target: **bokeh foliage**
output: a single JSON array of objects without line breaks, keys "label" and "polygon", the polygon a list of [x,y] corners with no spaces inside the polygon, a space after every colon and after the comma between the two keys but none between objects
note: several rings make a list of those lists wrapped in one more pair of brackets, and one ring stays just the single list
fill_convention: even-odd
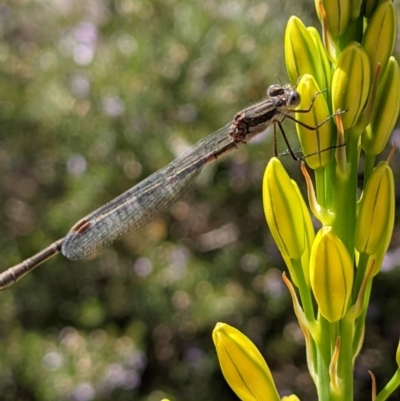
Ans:
[{"label": "bokeh foliage", "polygon": [[[307,2],[238,0],[234,1],[134,0],[109,1],[47,0],[20,0],[0,3],[0,251],[1,270],[23,260],[64,235],[77,220],[164,165],[192,143],[228,122],[236,111],[263,98],[267,85],[286,80],[283,59],[283,33],[289,16],[295,14],[311,25],[315,6]],[[296,393],[311,401],[315,396],[311,379],[307,376],[302,338],[291,311],[289,299],[280,277],[283,264],[266,228],[261,199],[261,179],[266,162],[272,153],[270,135],[207,167],[196,183],[169,212],[87,261],[71,262],[59,255],[0,295],[0,400],[158,400],[165,395],[177,400],[231,400],[234,396],[221,377],[210,333],[218,320],[232,324],[253,339],[267,358],[279,388]],[[361,355],[360,378],[368,388],[367,367],[383,375],[391,370],[388,348],[396,345],[399,321],[390,317],[397,316],[399,268],[378,279],[386,285],[383,311],[378,292],[373,307],[370,347]],[[298,172],[298,165],[288,159],[286,163]],[[393,248],[400,246],[395,236]],[[294,126],[286,123],[288,133]]]}]

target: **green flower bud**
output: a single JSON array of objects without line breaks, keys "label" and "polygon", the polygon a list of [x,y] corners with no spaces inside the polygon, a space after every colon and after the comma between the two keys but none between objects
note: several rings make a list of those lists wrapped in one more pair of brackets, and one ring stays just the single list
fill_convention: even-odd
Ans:
[{"label": "green flower bud", "polygon": [[321,56],[318,48],[314,41],[313,36],[307,29],[299,18],[295,17],[291,17],[288,22],[285,34],[285,56],[286,66],[290,80],[293,85],[297,82],[300,76],[307,74],[313,75],[322,88],[326,89],[326,80],[324,70],[324,66],[321,60]]},{"label": "green flower bud", "polygon": [[394,182],[392,170],[387,162],[381,162],[374,169],[367,183],[361,198],[360,203],[357,221],[355,239],[355,247],[358,252],[370,255],[386,252],[388,245],[388,241],[383,241],[389,234],[390,239],[394,223]]},{"label": "green flower bud", "polygon": [[280,399],[270,371],[264,359],[254,344],[243,334],[238,330],[224,323],[217,323],[212,336],[216,348],[221,369],[226,380],[232,389],[242,401],[258,401],[262,400],[275,401],[280,401]]},{"label": "green flower bud", "polygon": [[[332,150],[330,150],[333,142],[333,122],[330,120],[314,131],[310,130],[303,126],[297,123],[296,127],[303,153],[306,157],[305,161],[311,169],[316,169],[327,166],[331,159]],[[296,113],[295,118],[299,121],[312,127],[317,126],[320,122],[329,117],[330,113],[325,97],[321,94],[316,97],[310,112],[304,113]],[[303,75],[297,88],[301,96],[301,102],[297,108],[300,109],[307,109],[311,103],[313,98],[320,90],[314,78],[310,75]]]},{"label": "green flower bud", "polygon": [[376,155],[382,152],[387,143],[395,125],[399,114],[400,100],[400,76],[397,61],[391,56],[386,71],[379,85],[373,111],[370,122],[363,133],[361,139],[362,146],[365,152],[371,155]]},{"label": "green flower bud", "polygon": [[336,322],[344,316],[347,310],[352,289],[354,272],[352,260],[343,242],[335,235],[330,227],[323,227],[318,233],[315,239],[312,249],[310,263],[310,276],[312,289],[321,314],[331,323]]},{"label": "green flower bud", "polygon": [[382,69],[382,73],[384,73],[389,59],[393,51],[397,33],[397,23],[395,10],[391,0],[387,0],[379,6],[373,14],[367,26],[362,40],[362,44],[370,60],[371,73],[372,77],[376,72],[378,64],[380,62]]},{"label": "green flower bud", "polygon": [[353,42],[345,48],[338,61],[338,63],[333,75],[332,84],[332,98],[333,110],[346,110],[347,112],[342,115],[344,130],[351,128],[356,124],[367,102],[370,86],[370,66],[368,57],[362,46],[357,43]]},{"label": "green flower bud", "polygon": [[290,178],[281,163],[277,158],[272,158],[266,168],[263,180],[263,199],[265,216],[271,232],[280,251],[285,257],[290,258],[300,259],[305,249],[305,226],[301,201],[299,197],[299,193],[296,189],[296,185]]},{"label": "green flower bud", "polygon": [[[328,28],[331,34],[333,39],[337,38],[345,33],[349,24],[351,15],[351,1],[347,0],[321,0],[327,16]],[[315,5],[318,16],[322,23],[320,13],[318,2],[319,4],[320,0],[315,0]]]},{"label": "green flower bud", "polygon": [[396,351],[396,361],[399,368],[400,368],[400,340]]}]

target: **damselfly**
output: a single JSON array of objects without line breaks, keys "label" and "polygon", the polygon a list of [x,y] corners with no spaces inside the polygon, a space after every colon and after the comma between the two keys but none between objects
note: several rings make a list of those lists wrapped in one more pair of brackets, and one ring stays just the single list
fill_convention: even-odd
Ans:
[{"label": "damselfly", "polygon": [[0,274],[0,290],[8,287],[48,259],[61,252],[67,258],[73,260],[79,260],[99,250],[129,232],[137,229],[148,222],[175,202],[191,184],[205,165],[248,142],[252,138],[264,131],[270,126],[274,125],[274,152],[277,156],[276,139],[276,126],[280,130],[290,154],[297,159],[290,146],[282,127],[282,122],[286,119],[292,120],[310,130],[316,130],[334,115],[342,113],[338,111],[315,126],[309,126],[295,119],[290,113],[308,113],[312,108],[316,97],[319,93],[315,94],[308,108],[301,110],[294,110],[300,103],[300,95],[296,89],[290,86],[272,85],[268,88],[266,99],[237,113],[231,122],[198,142],[185,153],[177,158],[169,164],[108,203],[93,212],[76,223],[64,238],[59,239],[35,255],[12,267]]}]

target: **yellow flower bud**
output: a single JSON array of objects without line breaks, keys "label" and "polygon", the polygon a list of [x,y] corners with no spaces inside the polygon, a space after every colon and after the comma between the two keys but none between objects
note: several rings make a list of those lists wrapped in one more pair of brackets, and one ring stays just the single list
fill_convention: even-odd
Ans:
[{"label": "yellow flower bud", "polygon": [[370,66],[368,57],[362,46],[357,43],[353,42],[345,48],[338,61],[338,63],[333,75],[332,84],[332,98],[333,110],[346,110],[347,112],[341,116],[343,123],[344,129],[347,130],[356,124],[367,101],[370,87]]},{"label": "yellow flower bud", "polygon": [[381,162],[374,169],[368,181],[360,202],[359,210],[357,220],[355,239],[355,247],[358,252],[370,255],[386,252],[388,244],[384,239],[389,235],[389,240],[393,230],[394,220],[394,183],[393,174],[390,165],[386,162]]},{"label": "yellow flower bud", "polygon": [[378,63],[380,63],[382,67],[382,74],[385,70],[389,59],[393,51],[397,32],[397,23],[395,10],[391,0],[387,0],[380,5],[375,11],[372,16],[363,35],[362,44],[370,60],[371,72],[372,77],[376,71]]},{"label": "yellow flower bud", "polygon": [[400,100],[400,76],[397,61],[391,56],[386,71],[379,85],[371,118],[370,123],[362,134],[361,141],[362,146],[366,153],[372,155],[376,155],[382,152],[387,143],[395,125],[399,114]]},{"label": "yellow flower bud", "polygon": [[396,351],[396,361],[399,368],[400,368],[400,340]]},{"label": "yellow flower bud", "polygon": [[300,273],[294,266],[299,266],[300,263],[306,285],[310,288],[309,269],[309,256],[314,238],[315,234],[313,225],[309,211],[298,187],[295,181],[291,180],[280,162],[277,158],[272,158],[267,166],[264,176],[263,185],[263,200],[266,219],[273,237],[281,253],[290,272],[291,278],[294,284],[298,286],[299,278],[296,276]]},{"label": "yellow flower bud", "polygon": [[331,323],[336,322],[344,316],[347,310],[352,289],[354,273],[352,260],[343,242],[335,235],[330,227],[323,227],[318,233],[315,239],[312,249],[310,263],[310,276],[312,289],[321,314]]},{"label": "yellow flower bud", "polygon": [[213,340],[216,348],[221,369],[226,380],[232,389],[242,401],[259,401],[263,400],[274,401],[279,401],[280,399],[270,371],[264,359],[254,344],[243,334],[238,330],[224,323],[217,323],[213,333]]},{"label": "yellow flower bud", "polygon": [[[329,31],[334,39],[344,34],[346,31],[350,21],[351,13],[351,1],[347,0],[323,0],[321,1],[326,13]],[[318,16],[321,21],[319,7],[318,3],[322,0],[314,0]]]},{"label": "yellow flower bud", "polygon": [[263,181],[263,200],[266,219],[275,241],[282,254],[286,257],[291,258],[300,259],[305,249],[305,227],[301,199],[299,199],[299,193],[296,189],[295,184],[290,178],[281,163],[277,158],[272,158],[266,168]]},{"label": "yellow flower bud", "polygon": [[285,33],[285,56],[286,66],[290,80],[293,85],[297,82],[299,77],[305,74],[309,74],[313,76],[322,88],[326,89],[326,81],[323,62],[321,60],[321,56],[318,48],[314,41],[313,36],[307,29],[299,18],[295,17],[291,17],[288,22]]},{"label": "yellow flower bud", "polygon": [[[306,157],[305,161],[311,169],[317,169],[328,165],[331,159],[332,150],[328,149],[333,145],[333,135],[334,129],[332,121],[330,120],[314,131],[310,130],[297,123],[296,127],[303,153]],[[312,109],[307,113],[296,113],[295,118],[301,122],[313,127],[317,126],[320,122],[329,117],[330,113],[327,103],[323,95],[319,94],[314,101]],[[321,92],[314,78],[310,75],[303,75],[297,88],[301,96],[301,102],[297,109],[307,109],[316,93]]]}]

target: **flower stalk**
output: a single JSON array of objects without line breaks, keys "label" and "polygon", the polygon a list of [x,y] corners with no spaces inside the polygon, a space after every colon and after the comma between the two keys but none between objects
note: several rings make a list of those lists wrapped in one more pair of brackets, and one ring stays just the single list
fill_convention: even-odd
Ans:
[{"label": "flower stalk", "polygon": [[[334,112],[346,111],[313,132],[298,124],[297,131],[308,168],[315,173],[315,186],[304,164],[302,168],[306,180],[309,207],[320,226],[316,235],[307,207],[296,183],[291,180],[278,159],[272,159],[266,169],[263,184],[264,208],[267,222],[290,273],[290,277],[283,276],[292,298],[294,309],[305,338],[308,366],[316,387],[319,401],[353,401],[353,374],[354,362],[362,346],[366,314],[374,278],[379,272],[392,235],[394,223],[394,180],[389,161],[376,164],[376,157],[384,150],[399,114],[400,102],[400,76],[398,64],[392,56],[397,32],[395,8],[390,0],[315,0],[316,11],[322,26],[321,37],[315,28],[305,26],[300,19],[293,17],[288,22],[285,35],[285,53],[287,70],[292,85],[296,84],[302,100],[298,108],[304,110],[315,99],[309,113],[297,113],[295,119],[308,126],[316,126]],[[235,366],[264,373],[266,387],[264,394],[272,391],[271,399],[262,394],[254,399],[261,400],[276,399],[271,373],[258,358],[253,359],[253,346],[240,336],[241,356],[236,359]],[[400,385],[400,345],[395,357],[399,367],[390,382],[378,393],[374,377],[371,386],[372,400],[385,401]],[[216,343],[221,366],[225,363],[221,349],[227,349],[229,329]],[[365,156],[365,174],[360,197],[358,188],[359,161]],[[236,381],[224,373],[228,382],[243,401],[252,399],[235,389]],[[247,346],[249,359],[245,360]],[[293,395],[287,399],[299,399]]]}]

